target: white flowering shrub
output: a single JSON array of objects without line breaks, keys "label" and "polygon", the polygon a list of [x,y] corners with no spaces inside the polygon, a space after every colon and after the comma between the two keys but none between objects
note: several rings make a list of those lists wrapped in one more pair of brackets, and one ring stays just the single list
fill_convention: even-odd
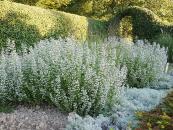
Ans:
[{"label": "white flowering shrub", "polygon": [[116,57],[112,56],[115,50],[111,49],[105,44],[101,44],[99,45],[95,44],[90,47],[86,44],[81,45],[77,44],[73,40],[69,39],[63,40],[62,39],[56,40],[51,39],[42,41],[33,49],[29,49],[29,54],[24,52],[23,51],[23,55],[18,55],[13,51],[9,54],[2,52],[0,59],[0,99],[4,101],[17,101],[32,102],[39,103],[44,101],[52,103],[66,112],[70,112],[74,111],[81,115],[89,114],[92,115],[96,115],[100,113],[106,106],[112,106],[118,98],[123,88],[124,82],[126,78],[126,74],[127,70],[126,67],[120,66],[116,63]]},{"label": "white flowering shrub", "polygon": [[108,44],[112,44],[115,46],[117,54],[116,55],[117,59],[117,64],[125,65],[126,66],[128,70],[127,77],[127,82],[130,87],[135,87],[139,88],[144,87],[155,85],[163,76],[167,62],[167,51],[165,48],[161,48],[159,44],[155,44],[155,43],[152,45],[147,42],[142,41],[138,41],[135,43],[131,43],[127,44],[127,41],[119,40],[119,42],[114,38],[109,38],[108,42],[110,43]]}]

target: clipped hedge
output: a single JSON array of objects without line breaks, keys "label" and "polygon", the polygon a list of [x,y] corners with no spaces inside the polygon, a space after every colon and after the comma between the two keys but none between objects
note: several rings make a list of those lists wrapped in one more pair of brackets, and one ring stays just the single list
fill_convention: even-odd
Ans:
[{"label": "clipped hedge", "polygon": [[15,40],[17,45],[16,47],[20,48],[22,42],[23,43],[29,45],[29,46],[34,43],[40,40],[41,39],[52,37],[54,38],[72,36],[78,40],[85,40],[91,36],[92,35],[100,35],[100,32],[106,32],[106,23],[101,21],[98,21],[81,16],[76,15],[58,11],[52,10],[44,9],[37,7],[20,4],[12,2],[4,1],[0,1],[0,44],[2,48],[5,44],[7,39]]},{"label": "clipped hedge", "polygon": [[114,32],[116,32],[119,25],[122,19],[127,16],[131,16],[132,18],[132,24],[133,28],[132,32],[133,34],[133,38],[136,38],[136,36],[140,39],[151,39],[157,35],[158,35],[164,32],[168,33],[172,35],[173,35],[173,23],[170,23],[162,21],[159,17],[150,10],[148,9],[136,6],[131,6],[133,7],[129,7],[122,10],[117,13],[117,15],[113,18],[109,27],[109,31],[111,35],[116,33]]},{"label": "clipped hedge", "polygon": [[20,3],[30,5],[34,5],[40,0],[8,0],[8,1]]}]

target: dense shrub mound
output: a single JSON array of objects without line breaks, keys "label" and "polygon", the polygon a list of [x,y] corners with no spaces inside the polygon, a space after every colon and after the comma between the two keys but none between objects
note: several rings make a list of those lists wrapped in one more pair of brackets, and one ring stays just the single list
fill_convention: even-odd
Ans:
[{"label": "dense shrub mound", "polygon": [[115,104],[121,92],[126,78],[126,67],[120,67],[115,61],[116,57],[110,55],[115,52],[110,49],[106,44],[98,46],[94,44],[90,49],[87,44],[81,45],[76,44],[76,42],[72,40],[67,39],[65,40],[61,40],[41,41],[34,49],[30,49],[30,53],[28,55],[27,53],[22,56],[17,55],[14,50],[9,56],[9,51],[2,52],[0,56],[0,101],[5,103],[10,102],[19,102],[38,103],[47,102],[55,105],[59,108],[66,112],[70,112],[74,111],[81,115],[89,114],[92,115],[98,115],[101,111],[107,107],[110,107]]},{"label": "dense shrub mound", "polygon": [[136,6],[132,6],[119,11],[112,21],[111,25],[110,26],[110,33],[115,34],[117,27],[122,19],[127,16],[131,16],[132,18],[132,22],[133,30],[132,28],[133,34],[134,39],[136,36],[140,39],[151,39],[155,36],[160,34],[164,32],[168,33],[172,35],[173,35],[173,23],[164,22],[164,21],[160,19],[157,15],[150,10],[149,9]]},{"label": "dense shrub mound", "polygon": [[0,2],[0,44],[1,48],[5,44],[7,39],[15,40],[15,42],[17,46],[15,47],[20,47],[21,43],[28,44],[26,45],[31,45],[41,39],[52,37],[56,38],[60,36],[62,37],[66,37],[70,35],[79,40],[85,40],[90,36],[92,36],[98,34],[100,35],[100,32],[106,32],[105,27],[105,23],[84,17],[67,13],[58,11],[48,10],[37,7],[14,3],[15,2],[1,1]]},{"label": "dense shrub mound", "polygon": [[37,104],[45,102],[56,105],[56,106],[64,111],[69,112],[74,111],[81,115],[89,114],[92,115],[97,115],[105,110],[111,110],[112,106],[116,106],[119,101],[119,98],[124,89],[124,85],[130,85],[130,87],[145,87],[154,83],[157,83],[162,77],[167,58],[165,49],[160,47],[159,45],[151,45],[139,43],[139,45],[128,45],[122,42],[124,41],[118,42],[114,39],[109,38],[109,40],[101,44],[77,44],[73,39],[66,39],[52,40],[54,39],[40,41],[35,47],[28,50],[23,49],[23,53],[19,55],[16,52],[13,45],[14,43],[9,41],[9,45],[7,49],[2,51],[0,57],[0,103],[18,102],[35,103]]},{"label": "dense shrub mound", "polygon": [[158,81],[161,79],[164,73],[165,68],[167,61],[167,50],[166,52],[165,48],[161,48],[159,44],[154,44],[152,45],[147,42],[146,42],[139,40],[135,43],[133,43],[127,44],[127,42],[122,40],[121,39],[119,43],[115,38],[109,38],[109,43],[116,48],[116,56],[118,57],[118,61],[117,59],[116,62],[127,67],[128,71],[127,76],[127,83],[130,87],[134,87],[141,88],[149,86],[157,86]]}]

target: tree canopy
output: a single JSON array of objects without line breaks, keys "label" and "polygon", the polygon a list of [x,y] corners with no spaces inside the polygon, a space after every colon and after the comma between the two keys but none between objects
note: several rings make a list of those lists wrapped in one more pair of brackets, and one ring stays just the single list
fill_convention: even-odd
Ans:
[{"label": "tree canopy", "polygon": [[164,20],[167,20],[173,22],[173,1],[171,0],[9,0],[12,1],[27,4],[41,6],[41,7],[54,9],[68,12],[86,16],[91,17],[102,19],[107,19],[112,17],[117,11],[118,10],[122,8],[122,9],[130,6],[137,6],[147,8],[154,12],[156,14]]}]

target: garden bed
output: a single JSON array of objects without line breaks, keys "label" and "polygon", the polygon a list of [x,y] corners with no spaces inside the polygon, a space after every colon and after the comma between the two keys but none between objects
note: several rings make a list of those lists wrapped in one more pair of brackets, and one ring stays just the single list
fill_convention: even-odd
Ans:
[{"label": "garden bed", "polygon": [[[12,103],[19,103],[23,102],[34,106],[34,104],[47,103],[57,107],[57,111],[53,108],[46,107],[28,108],[19,106],[15,108],[13,113],[7,114],[1,113],[2,121],[0,126],[4,129],[7,129],[13,127],[20,129],[29,127],[35,129],[58,129],[63,128],[67,130],[125,130],[128,128],[134,128],[138,126],[139,121],[136,116],[136,113],[142,111],[144,112],[153,110],[161,103],[173,87],[173,77],[171,73],[165,74],[165,68],[167,61],[166,49],[162,48],[158,45],[144,44],[144,41],[139,41],[135,44],[126,44],[127,42],[122,40],[118,41],[114,38],[110,38],[101,44],[76,44],[76,41],[72,39],[61,39],[57,40],[51,39],[40,41],[35,47],[30,49],[29,53],[25,50],[21,56],[16,53],[14,48],[9,48],[12,50],[9,54],[8,48],[1,53],[0,59],[0,72],[1,84],[0,95],[1,103],[5,104]],[[63,111],[70,114],[68,115],[61,112]]]}]

